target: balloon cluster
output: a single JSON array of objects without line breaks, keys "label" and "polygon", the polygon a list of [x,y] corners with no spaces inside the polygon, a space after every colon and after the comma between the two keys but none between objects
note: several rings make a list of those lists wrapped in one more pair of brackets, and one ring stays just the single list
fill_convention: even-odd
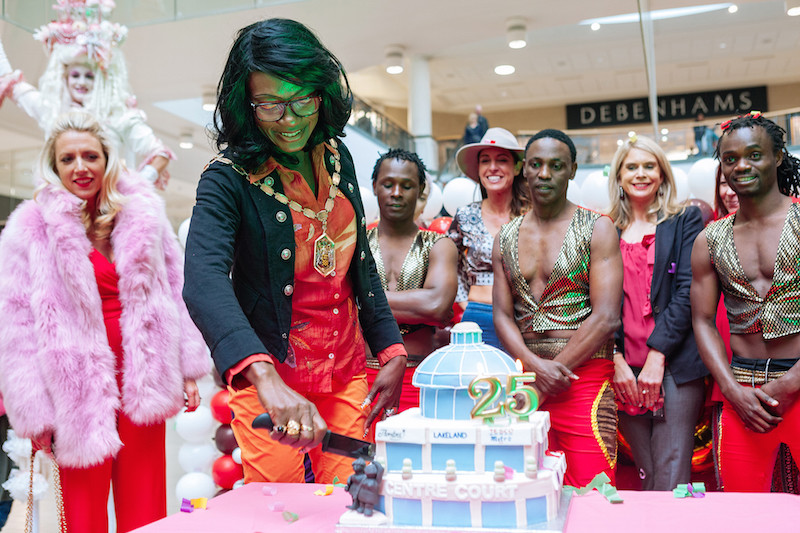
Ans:
[{"label": "balloon cluster", "polygon": [[210,389],[207,393],[201,389],[201,396],[210,396],[215,389],[208,406],[202,404],[195,412],[182,412],[176,418],[176,431],[186,442],[179,448],[178,461],[185,473],[179,480],[176,486],[176,495],[179,500],[185,499],[209,498],[243,484],[243,471],[241,463],[241,454],[230,424],[233,416],[228,404],[229,394],[227,390],[217,390],[223,385],[215,371],[214,376],[217,387],[209,381]]}]

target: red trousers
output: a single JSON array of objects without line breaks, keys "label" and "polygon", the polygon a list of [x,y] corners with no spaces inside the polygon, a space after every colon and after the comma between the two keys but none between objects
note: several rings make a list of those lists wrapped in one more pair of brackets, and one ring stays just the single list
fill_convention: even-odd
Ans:
[{"label": "red trousers", "polygon": [[567,463],[565,484],[577,487],[586,486],[599,472],[606,472],[614,485],[616,468],[617,412],[611,381],[614,371],[613,362],[603,359],[591,359],[574,370],[579,379],[573,382],[568,390],[556,396],[548,397],[539,410],[550,412],[551,430],[549,434],[549,449],[564,451]]},{"label": "red trousers", "polygon": [[136,426],[121,412],[118,417],[118,430],[123,446],[115,458],[110,458],[100,465],[88,468],[60,468],[63,498],[68,531],[84,533],[109,533],[107,507],[109,492],[109,484],[113,486],[117,531],[123,533],[136,529],[166,516],[166,476],[165,423],[151,426]]},{"label": "red trousers", "polygon": [[747,429],[730,403],[724,399],[721,419],[719,441],[718,445],[720,476],[723,488],[727,492],[770,492],[773,473],[779,447],[782,442],[788,445],[794,458],[800,458],[800,401],[796,401],[783,416],[783,421],[774,429],[766,433],[757,433]]}]

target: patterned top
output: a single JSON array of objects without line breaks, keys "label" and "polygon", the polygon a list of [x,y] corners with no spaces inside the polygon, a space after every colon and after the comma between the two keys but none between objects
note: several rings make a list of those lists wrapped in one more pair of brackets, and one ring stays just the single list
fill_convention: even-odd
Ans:
[{"label": "patterned top", "polygon": [[800,205],[792,204],[787,214],[785,223],[780,237],[777,257],[775,263],[772,285],[763,300],[752,286],[744,273],[734,241],[733,230],[736,214],[726,217],[711,224],[706,228],[706,234],[710,258],[720,281],[732,334],[746,334],[762,332],[764,340],[800,333]]},{"label": "patterned top", "polygon": [[[430,253],[435,243],[446,236],[436,232],[425,230],[419,230],[404,260],[397,282],[395,290],[400,291],[419,289],[423,287],[427,275]],[[381,253],[378,235],[378,227],[367,230],[368,242],[374,258],[383,290],[388,292],[388,286],[384,264]],[[403,335],[420,328],[424,324],[416,324],[412,325],[400,325],[400,330]]]},{"label": "patterned top", "polygon": [[591,241],[595,223],[602,215],[578,206],[573,216],[547,284],[539,302],[535,300],[528,282],[520,271],[518,242],[522,216],[516,218],[502,227],[498,235],[503,268],[514,298],[514,313],[517,326],[522,333],[556,330],[576,330],[592,311],[589,296],[589,280]]},{"label": "patterned top", "polygon": [[468,300],[469,288],[473,285],[493,285],[492,252],[494,238],[487,229],[483,221],[481,213],[481,200],[462,207],[457,210],[447,235],[456,244],[459,254],[458,277],[458,288],[455,302],[463,302]]}]

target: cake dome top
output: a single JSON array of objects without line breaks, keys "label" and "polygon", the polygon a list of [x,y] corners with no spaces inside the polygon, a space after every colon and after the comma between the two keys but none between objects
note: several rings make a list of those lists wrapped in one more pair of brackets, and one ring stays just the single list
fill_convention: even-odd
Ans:
[{"label": "cake dome top", "polygon": [[498,376],[506,376],[517,371],[513,361],[508,354],[492,346],[482,342],[482,331],[475,322],[461,322],[451,328],[451,343],[433,352],[424,359],[416,369],[412,381],[413,385],[421,389],[462,389],[466,390],[475,377]]}]

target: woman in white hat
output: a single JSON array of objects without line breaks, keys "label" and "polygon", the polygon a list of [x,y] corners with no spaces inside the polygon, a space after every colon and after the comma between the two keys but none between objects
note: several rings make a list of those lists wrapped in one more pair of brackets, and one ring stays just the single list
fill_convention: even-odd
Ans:
[{"label": "woman in white hat", "polygon": [[456,157],[458,165],[464,174],[479,183],[483,200],[458,208],[447,235],[456,243],[460,254],[457,302],[464,310],[462,321],[477,322],[483,331],[483,341],[499,348],[500,344],[495,334],[492,316],[492,296],[493,276],[491,256],[494,239],[501,226],[528,209],[529,201],[529,191],[521,172],[524,151],[513,134],[502,128],[489,128],[479,143],[468,144],[460,148]]}]

